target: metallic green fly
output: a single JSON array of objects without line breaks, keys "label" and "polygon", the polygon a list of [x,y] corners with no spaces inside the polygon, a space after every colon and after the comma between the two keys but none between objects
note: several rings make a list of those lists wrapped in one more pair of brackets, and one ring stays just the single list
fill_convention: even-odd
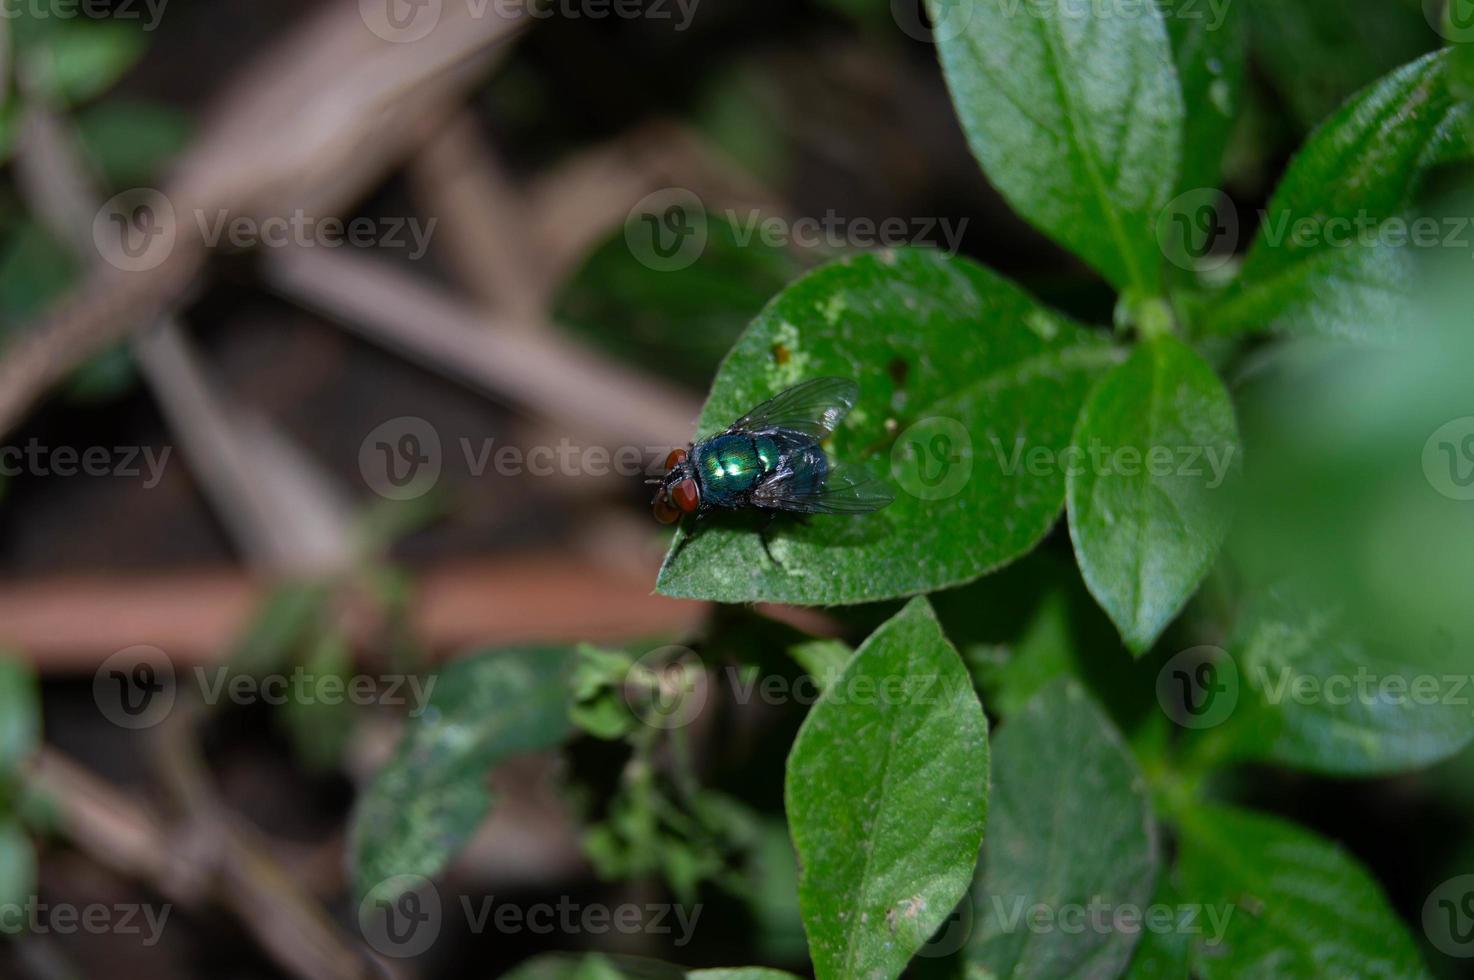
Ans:
[{"label": "metallic green fly", "polygon": [[[655,517],[663,523],[673,523],[693,513],[699,521],[715,509],[767,511],[771,520],[781,513],[855,515],[882,509],[895,499],[885,485],[863,469],[847,467],[830,459],[821,445],[853,406],[859,393],[857,383],[848,379],[829,377],[802,382],[759,405],[718,434],[669,453],[665,477],[650,482],[660,484],[652,503]],[[768,550],[765,524],[762,537],[763,549]]]}]

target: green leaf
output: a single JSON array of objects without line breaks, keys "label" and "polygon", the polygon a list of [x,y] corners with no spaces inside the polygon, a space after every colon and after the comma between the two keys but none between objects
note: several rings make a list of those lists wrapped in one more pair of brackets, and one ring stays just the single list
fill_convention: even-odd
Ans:
[{"label": "green leaf", "polygon": [[1301,125],[1308,128],[1324,120],[1350,95],[1389,71],[1430,51],[1439,41],[1424,16],[1420,0],[1248,0],[1247,11],[1257,63],[1273,83],[1277,95]]},{"label": "green leaf", "polygon": [[[20,825],[8,819],[0,819],[0,909],[25,909],[30,907],[36,892],[37,866],[35,850],[29,837]],[[25,921],[15,921],[15,915],[0,916],[0,934],[22,931]]]},{"label": "green leaf", "polygon": [[0,318],[14,322],[26,319],[38,313],[77,279],[78,266],[70,251],[34,222],[22,221],[8,236],[0,256]]},{"label": "green leaf", "polygon": [[1161,261],[1154,230],[1157,217],[1178,184],[1183,139],[1184,105],[1161,12],[1152,4],[1118,4],[1104,12],[1098,4],[1001,0],[928,0],[943,70],[971,149],[991,181],[1019,214],[1083,258],[1120,289],[1157,294]]},{"label": "green leaf", "polygon": [[147,36],[135,26],[119,22],[80,19],[59,21],[40,32],[40,44],[26,55],[40,59],[42,66],[40,75],[50,96],[72,104],[89,101],[107,91],[141,58],[147,47]]},{"label": "green leaf", "polygon": [[[1152,896],[1157,872],[1156,832],[1145,783],[1118,731],[1076,683],[1064,679],[1049,686],[995,735],[992,817],[974,897],[981,926],[968,946],[967,959],[998,976],[1049,978],[1117,976],[1126,965],[1140,934],[1135,931],[1075,927],[1074,915],[1089,916],[1093,901],[1113,911],[1129,906],[1143,908]],[[1053,916],[1058,928],[1036,931],[1029,926],[1030,911],[1038,905]]]},{"label": "green leaf", "polygon": [[801,868],[799,898],[816,976],[821,980],[888,980],[898,975],[964,896],[976,863],[987,813],[988,771],[987,722],[962,662],[943,634],[928,603],[918,597],[871,636],[809,713],[789,755],[786,776],[786,809]]},{"label": "green leaf", "polygon": [[41,737],[41,726],[39,688],[34,671],[28,664],[8,655],[0,654],[0,776],[15,772],[18,767],[25,762],[39,744]]},{"label": "green leaf", "polygon": [[1184,813],[1179,834],[1178,871],[1183,898],[1205,905],[1204,933],[1193,940],[1193,973],[1204,980],[1253,980],[1321,976],[1385,977],[1408,980],[1429,975],[1408,932],[1390,906],[1375,880],[1339,847],[1302,828],[1272,817],[1223,806],[1201,806]]},{"label": "green leaf", "polygon": [[1241,105],[1246,54],[1246,35],[1242,4],[1231,0],[1215,5],[1199,0],[1156,0],[1167,26],[1186,111],[1183,126],[1183,156],[1178,190],[1219,187],[1224,154]]},{"label": "green leaf", "polygon": [[815,682],[822,692],[842,671],[853,655],[853,649],[840,640],[812,640],[792,646],[788,652],[793,658]]},{"label": "green leaf", "polygon": [[101,170],[109,186],[122,187],[143,185],[157,178],[169,162],[185,148],[193,130],[191,116],[174,108],[154,103],[111,99],[86,109],[78,114],[76,120],[78,134],[92,159]]},{"label": "green leaf", "polygon": [[1425,168],[1468,152],[1469,107],[1450,92],[1447,54],[1440,52],[1410,63],[1361,92],[1311,135],[1275,191],[1237,281],[1205,318],[1204,329],[1210,333],[1233,334],[1265,330],[1373,339],[1404,323],[1413,289],[1413,237],[1404,219]]},{"label": "green leaf", "polygon": [[640,724],[625,698],[623,687],[635,665],[633,658],[621,651],[606,651],[589,644],[580,644],[577,650],[577,662],[571,679],[572,699],[569,719],[582,730],[598,738],[611,740],[623,737]]},{"label": "green leaf", "polygon": [[601,954],[546,953],[527,959],[502,976],[500,980],[627,980],[680,980],[686,974],[678,967],[652,959]]},{"label": "green leaf", "polygon": [[796,980],[795,975],[781,970],[759,967],[741,967],[739,968],[718,968],[689,971],[686,976],[691,980]]},{"label": "green leaf", "polygon": [[579,335],[625,360],[698,383],[705,383],[740,332],[772,296],[801,271],[798,262],[786,249],[766,244],[756,231],[750,231],[718,216],[695,213],[689,219],[706,224],[705,247],[690,266],[673,270],[653,269],[640,261],[628,244],[623,230],[597,249],[561,291],[555,306],[555,319]]},{"label": "green leaf", "polygon": [[488,770],[508,756],[557,746],[572,733],[569,717],[569,680],[573,667],[573,651],[565,648],[527,648],[492,651],[455,662],[438,675],[424,715],[410,721],[395,755],[378,775],[357,805],[352,821],[350,851],[357,894],[393,901],[407,876],[433,877],[474,833],[492,803],[485,783]]},{"label": "green leaf", "polygon": [[1171,336],[1161,336],[1142,342],[1130,358],[1099,383],[1081,414],[1073,443],[1077,459],[1067,478],[1071,538],[1086,585],[1118,627],[1128,648],[1139,655],[1147,650],[1193,594],[1213,562],[1228,528],[1227,483],[1239,464],[1239,440],[1231,400],[1213,370],[1190,349]]},{"label": "green leaf", "polygon": [[1163,879],[1152,902],[1152,910],[1171,910],[1172,920],[1170,927],[1165,929],[1148,927],[1142,934],[1133,954],[1129,969],[1124,975],[1127,980],[1189,980],[1192,930],[1198,928],[1198,912],[1184,906],[1180,896],[1170,883]]},{"label": "green leaf", "polygon": [[1466,697],[1452,690],[1452,683],[1464,684],[1468,669],[1454,670],[1456,664],[1416,663],[1383,653],[1380,646],[1363,642],[1336,611],[1317,606],[1288,586],[1260,595],[1242,615],[1231,647],[1249,687],[1256,691],[1266,709],[1282,717],[1278,736],[1258,753],[1259,757],[1284,765],[1332,775],[1369,777],[1423,767],[1451,756],[1474,741],[1474,717],[1470,716]]},{"label": "green leaf", "polygon": [[1031,452],[1054,458],[1063,449],[1090,384],[1120,354],[1104,339],[1041,307],[1015,287],[973,263],[922,250],[905,249],[858,256],[827,265],[795,282],[775,299],[741,337],[719,372],[698,427],[703,437],[720,431],[756,404],[799,381],[825,375],[851,376],[860,385],[859,403],[831,439],[835,458],[866,466],[878,477],[889,465],[898,499],[880,512],[859,516],[817,516],[806,523],[783,521],[769,533],[776,564],[763,553],[756,520],[734,515],[710,519],[687,545],[681,531],[656,585],[662,594],[727,602],[855,603],[902,596],[966,582],[1032,549],[1054,524],[1063,501],[1064,476],[1056,467],[1033,473],[1027,463]]}]

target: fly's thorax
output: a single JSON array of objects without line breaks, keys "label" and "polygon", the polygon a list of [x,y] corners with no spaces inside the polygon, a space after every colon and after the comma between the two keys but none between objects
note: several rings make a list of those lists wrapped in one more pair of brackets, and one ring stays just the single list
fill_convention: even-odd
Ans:
[{"label": "fly's thorax", "polygon": [[[720,435],[696,446],[693,451],[694,468],[702,487],[703,495],[720,505],[724,498],[750,490],[768,469],[764,457],[770,453],[760,452],[755,436],[740,433]],[[776,456],[776,449],[769,450]]]}]

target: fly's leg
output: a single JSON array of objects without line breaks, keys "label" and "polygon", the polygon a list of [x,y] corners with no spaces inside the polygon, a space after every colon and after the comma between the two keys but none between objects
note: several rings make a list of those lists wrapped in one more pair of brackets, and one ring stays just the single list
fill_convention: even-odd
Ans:
[{"label": "fly's leg", "polygon": [[669,563],[673,563],[680,554],[697,535],[709,511],[704,509],[697,511],[695,516],[691,523],[690,527],[682,537],[674,552],[670,555]]},{"label": "fly's leg", "polygon": [[780,569],[784,568],[781,562],[776,559],[771,550],[770,545],[769,530],[780,515],[775,511],[769,513],[767,519],[759,531],[759,536],[763,549],[769,560]]}]

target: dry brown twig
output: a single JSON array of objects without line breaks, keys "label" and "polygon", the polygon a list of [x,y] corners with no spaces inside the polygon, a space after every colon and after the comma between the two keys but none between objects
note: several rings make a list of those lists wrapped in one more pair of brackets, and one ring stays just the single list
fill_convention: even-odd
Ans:
[{"label": "dry brown twig", "polygon": [[241,77],[165,187],[165,196],[175,212],[176,239],[164,262],[146,271],[128,272],[105,265],[93,270],[78,290],[9,347],[0,361],[0,433],[10,431],[50,387],[115,340],[148,324],[179,302],[198,278],[208,253],[203,234],[191,216],[291,214],[298,209],[323,212],[342,207],[374,185],[423,138],[426,127],[449,114],[484,70],[488,58],[526,22],[522,15],[502,16],[495,4],[478,17],[467,4],[448,4],[433,32],[416,43],[396,44],[377,37],[363,23],[356,0],[329,3],[301,29]]}]

